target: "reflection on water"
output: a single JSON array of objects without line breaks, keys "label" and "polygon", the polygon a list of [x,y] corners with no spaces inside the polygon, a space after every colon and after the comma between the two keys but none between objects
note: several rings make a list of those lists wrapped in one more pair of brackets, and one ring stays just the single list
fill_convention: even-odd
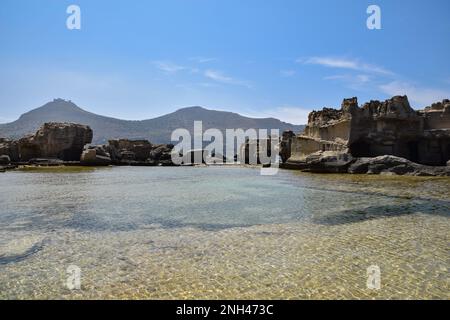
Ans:
[{"label": "reflection on water", "polygon": [[[277,176],[259,176],[259,169],[230,167],[149,168],[117,167],[88,170],[66,169],[4,173],[0,177],[0,298],[254,298],[258,299],[361,298],[449,298],[449,276],[450,178],[433,178],[336,175],[310,175],[282,170]],[[70,291],[65,287],[66,269],[72,263],[82,269],[82,291]],[[368,290],[366,286],[366,270],[371,264],[381,267],[381,291]]]}]

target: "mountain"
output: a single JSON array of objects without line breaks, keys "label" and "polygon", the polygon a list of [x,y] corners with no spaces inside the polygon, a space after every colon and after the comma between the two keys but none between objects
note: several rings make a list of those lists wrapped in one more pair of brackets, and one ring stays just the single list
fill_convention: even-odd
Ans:
[{"label": "mountain", "polygon": [[12,138],[16,139],[35,132],[44,122],[69,122],[88,125],[94,130],[94,144],[104,144],[110,139],[120,138],[139,139],[147,139],[154,143],[169,143],[173,130],[180,128],[188,129],[192,134],[194,121],[203,121],[203,130],[210,128],[216,128],[220,130],[239,128],[246,129],[250,128],[261,129],[280,129],[280,133],[285,130],[292,130],[296,132],[303,130],[304,126],[289,124],[273,118],[251,118],[242,116],[236,113],[211,110],[200,107],[192,107],[184,108],[169,114],[153,119],[137,121],[122,120],[95,114],[82,109],[72,102],[61,99],[57,99],[24,114],[16,121],[0,125],[0,137]]}]

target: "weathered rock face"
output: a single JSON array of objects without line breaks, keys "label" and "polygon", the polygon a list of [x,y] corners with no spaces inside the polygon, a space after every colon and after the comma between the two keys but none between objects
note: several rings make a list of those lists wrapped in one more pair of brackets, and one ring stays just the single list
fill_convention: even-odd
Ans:
[{"label": "weathered rock face", "polygon": [[7,155],[0,155],[0,165],[9,165],[11,162],[10,157]]},{"label": "weathered rock face", "polygon": [[350,138],[348,142],[348,146],[351,153],[357,157],[371,157],[383,155],[394,155],[420,162],[427,163],[426,159],[420,159],[418,149],[419,139],[424,133],[423,117],[420,117],[417,112],[410,107],[408,100],[406,96],[401,97],[397,96],[384,102],[374,101],[365,104],[362,108],[358,108],[352,115]]},{"label": "weathered rock face", "polygon": [[93,135],[92,130],[87,126],[69,123],[46,123],[33,135],[23,138],[18,141],[18,148],[20,161],[28,161],[34,158],[57,158],[66,161],[79,161],[84,147],[87,144],[91,143]]},{"label": "weathered rock face", "polygon": [[415,163],[403,158],[387,155],[377,157],[357,158],[353,158],[350,154],[346,153],[331,151],[320,151],[311,154],[299,161],[289,161],[281,166],[284,168],[291,169],[295,169],[307,172],[320,173],[340,173],[363,174],[405,175],[414,176],[450,176],[450,166],[428,166]]},{"label": "weathered rock face", "polygon": [[[46,123],[39,129],[35,135],[31,135],[16,141],[12,141],[0,138],[0,156],[5,155],[2,161],[6,162],[6,155],[10,158],[12,162],[30,162],[38,164],[52,165],[61,164],[65,161],[79,161],[83,165],[90,165],[94,166],[115,164],[120,165],[173,165],[171,155],[172,150],[174,146],[170,144],[152,145],[148,140],[130,140],[126,139],[114,140],[109,141],[109,145],[95,146],[85,146],[91,143],[93,132],[88,126],[66,123]],[[59,163],[57,159],[61,160]]]},{"label": "weathered rock face", "polygon": [[170,144],[153,145],[148,140],[135,140],[122,139],[118,140],[110,140],[109,145],[104,148],[109,154],[113,164],[154,165],[173,165],[171,158],[171,152],[174,146]]},{"label": "weathered rock face", "polygon": [[88,146],[82,153],[80,161],[82,165],[91,166],[106,166],[111,164],[112,162],[109,152],[107,152],[107,147],[103,146]]},{"label": "weathered rock face", "polygon": [[354,160],[354,158],[349,154],[344,152],[334,151],[318,151],[307,156],[302,159],[295,162],[289,162],[288,166],[284,165],[285,168],[289,168],[292,166],[297,169],[310,172],[319,173],[347,173],[349,167]]},{"label": "weathered rock face", "polygon": [[446,129],[450,128],[450,100],[446,99],[441,102],[435,103],[421,111],[418,113],[425,118],[424,125],[424,130],[439,130]]},{"label": "weathered rock face", "polygon": [[442,166],[427,166],[414,163],[406,159],[389,155],[370,158],[360,158],[350,165],[348,172],[356,174],[384,174],[401,175],[424,176],[450,176],[450,168]]},{"label": "weathered rock face", "polygon": [[311,154],[321,151],[330,151],[351,154],[354,158],[375,157],[385,155],[393,155],[426,165],[443,166],[450,158],[450,103],[448,99],[435,104],[422,111],[416,111],[412,109],[406,96],[397,96],[383,102],[377,101],[370,101],[359,108],[357,98],[345,99],[340,110],[326,108],[321,111],[314,111],[310,113],[307,127],[303,134],[293,137],[290,148],[291,156],[287,161],[292,166],[303,161]]},{"label": "weathered rock face", "polygon": [[13,162],[18,162],[19,160],[19,148],[18,143],[17,141],[13,141],[6,139],[0,138],[0,155],[5,155],[9,156],[10,160]]},{"label": "weathered rock face", "polygon": [[162,145],[158,145],[154,146],[154,147],[150,153],[150,157],[149,158],[150,160],[159,164],[168,165],[172,164],[171,155],[172,150],[174,146],[170,144],[160,144]]},{"label": "weathered rock face", "polygon": [[138,140],[121,139],[117,140],[109,140],[109,147],[111,150],[111,155],[114,160],[122,160],[141,161],[146,161],[150,157],[150,153],[153,148],[152,144],[146,140]]}]

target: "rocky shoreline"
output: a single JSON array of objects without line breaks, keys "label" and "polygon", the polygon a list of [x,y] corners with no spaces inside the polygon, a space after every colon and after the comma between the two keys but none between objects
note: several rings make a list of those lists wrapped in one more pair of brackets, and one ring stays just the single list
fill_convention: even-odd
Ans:
[{"label": "rocky shoreline", "polygon": [[406,96],[396,96],[385,101],[371,101],[359,107],[357,98],[344,99],[340,109],[325,108],[320,111],[314,111],[309,114],[308,123],[303,133],[296,134],[291,131],[284,132],[280,144],[280,156],[283,162],[282,168],[321,173],[382,174],[424,176],[450,176],[450,100],[446,99],[419,111],[412,109]]},{"label": "rocky shoreline", "polygon": [[446,166],[430,166],[418,164],[403,158],[389,155],[374,157],[369,157],[355,158],[350,155],[345,153],[325,152],[316,152],[304,158],[306,159],[281,164],[280,168],[298,170],[305,172],[318,173],[377,174],[386,175],[428,176],[450,176],[450,160]]},{"label": "rocky shoreline", "polygon": [[21,166],[106,166],[114,165],[119,166],[173,166],[171,159],[172,144],[161,144],[155,145],[146,140],[134,140],[124,139],[110,140],[107,145],[91,146],[93,133],[91,127],[70,123],[46,123],[35,134],[16,140],[0,139],[0,172],[15,169]]},{"label": "rocky shoreline", "polygon": [[[297,135],[291,131],[284,132],[279,142],[280,168],[316,173],[377,174],[423,176],[450,176],[450,100],[444,100],[417,112],[411,108],[406,96],[397,96],[383,102],[371,101],[359,107],[356,98],[344,99],[340,110],[325,108],[321,111],[311,111],[305,131]],[[113,139],[104,145],[91,145],[94,131],[88,126],[71,123],[44,123],[36,133],[17,140],[0,139],[0,173],[24,166],[176,166],[172,161],[173,144],[153,144],[147,140]],[[245,164],[249,162],[249,141],[239,148]],[[259,153],[270,149],[270,144],[258,140],[257,157],[259,164]]]}]

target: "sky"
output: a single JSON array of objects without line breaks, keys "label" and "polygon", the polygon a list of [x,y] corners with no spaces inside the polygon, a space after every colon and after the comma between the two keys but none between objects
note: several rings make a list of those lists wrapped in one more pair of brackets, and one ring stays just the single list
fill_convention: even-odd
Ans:
[{"label": "sky", "polygon": [[[189,106],[201,106],[211,109],[231,111],[254,117],[273,117],[295,124],[305,124],[310,111],[328,107],[339,107],[343,98],[357,96],[360,104],[373,99],[382,100],[398,94],[408,94],[412,107],[419,109],[450,96],[450,1],[446,0],[338,0],[301,1],[297,0],[137,0],[132,1],[80,0],[2,0],[0,6],[0,123],[16,120],[22,113],[38,107],[55,98],[69,99],[89,111],[116,118],[137,120],[152,118]],[[67,29],[66,22],[70,15],[66,12],[68,5],[78,5],[81,11],[81,30]],[[381,29],[370,30],[365,23],[370,16],[367,12],[368,5],[378,5],[381,11]]]}]

